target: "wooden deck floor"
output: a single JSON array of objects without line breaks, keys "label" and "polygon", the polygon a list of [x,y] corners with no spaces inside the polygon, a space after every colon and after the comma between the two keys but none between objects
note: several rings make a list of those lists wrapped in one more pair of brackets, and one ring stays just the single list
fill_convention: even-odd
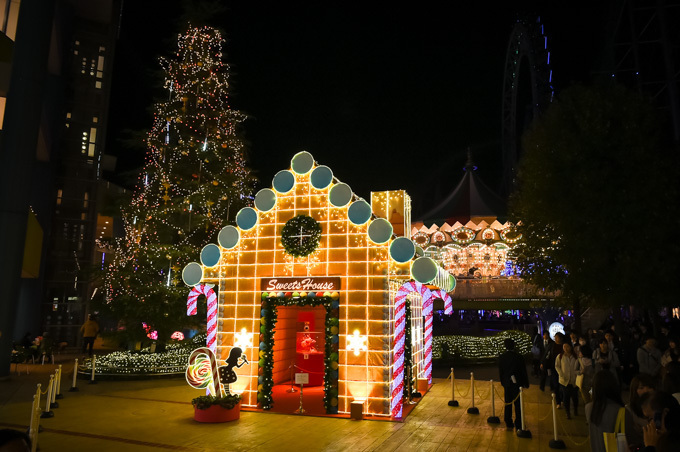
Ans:
[{"label": "wooden deck floor", "polygon": [[[450,383],[445,380],[435,380],[435,384],[404,422],[372,421],[355,421],[344,419],[251,412],[242,412],[240,421],[227,424],[198,424],[192,420],[192,408],[188,402],[198,394],[182,380],[170,380],[121,382],[103,381],[96,385],[80,384],[80,392],[73,393],[65,392],[54,418],[41,420],[44,430],[40,435],[39,446],[42,451],[65,450],[129,451],[172,450],[203,451],[378,451],[549,451],[548,443],[553,434],[549,394],[540,392],[534,385],[526,393],[526,423],[533,435],[533,439],[522,439],[507,431],[503,423],[493,426],[485,422],[490,415],[489,382],[478,382],[477,401],[480,415],[466,414],[470,398],[457,396],[461,406],[457,408],[449,407]],[[38,380],[45,386],[49,369],[47,365],[41,370],[0,382],[0,428],[22,428],[28,425],[31,395]],[[568,421],[563,411],[558,411],[558,429],[569,450],[589,450],[585,420],[583,414]],[[457,380],[461,393],[467,392],[470,382]],[[502,405],[497,398],[496,413],[502,419]]]}]

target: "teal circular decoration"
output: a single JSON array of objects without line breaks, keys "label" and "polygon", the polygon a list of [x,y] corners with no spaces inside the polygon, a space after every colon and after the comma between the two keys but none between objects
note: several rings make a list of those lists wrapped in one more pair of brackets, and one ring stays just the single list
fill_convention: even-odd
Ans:
[{"label": "teal circular decoration", "polygon": [[226,249],[233,249],[238,243],[240,236],[240,234],[237,228],[231,225],[228,225],[221,230],[218,235],[218,244],[222,247]]},{"label": "teal circular decoration", "polygon": [[282,170],[277,173],[273,179],[273,189],[282,194],[290,192],[294,186],[295,182],[295,177],[290,171],[286,170]]},{"label": "teal circular decoration", "polygon": [[363,200],[359,200],[351,204],[348,210],[348,215],[350,222],[356,225],[362,225],[369,221],[372,213],[371,207],[367,202]]},{"label": "teal circular decoration", "polygon": [[203,270],[200,264],[195,262],[191,262],[185,266],[182,272],[182,279],[186,285],[192,287],[200,283],[203,276]]},{"label": "teal circular decoration", "polygon": [[312,168],[314,164],[314,158],[309,152],[303,151],[298,153],[292,158],[291,162],[291,166],[294,172],[301,175],[308,173]]},{"label": "teal circular decoration", "polygon": [[411,268],[411,274],[414,279],[419,282],[425,284],[432,282],[437,276],[439,267],[435,261],[428,257],[420,257],[413,262]]},{"label": "teal circular decoration", "polygon": [[371,222],[368,228],[368,236],[374,243],[379,244],[383,244],[389,241],[392,236],[393,232],[393,228],[390,222],[383,218],[378,218]]},{"label": "teal circular decoration", "polygon": [[254,201],[255,207],[262,212],[267,212],[273,209],[276,203],[276,195],[274,191],[270,189],[266,188],[259,191],[256,195]]},{"label": "teal circular decoration", "polygon": [[216,266],[219,262],[221,257],[221,253],[220,249],[217,245],[213,244],[209,244],[204,246],[201,252],[200,257],[201,262],[204,266],[208,267],[212,267]]},{"label": "teal circular decoration", "polygon": [[329,200],[331,204],[335,207],[343,207],[347,205],[351,201],[352,197],[352,193],[351,189],[348,184],[343,183],[339,183],[332,186],[329,193]]},{"label": "teal circular decoration", "polygon": [[404,263],[410,261],[414,256],[416,251],[416,247],[414,243],[409,239],[405,237],[397,237],[390,245],[389,252],[391,258],[395,261],[399,263]]},{"label": "teal circular decoration", "polygon": [[333,180],[333,174],[330,168],[326,166],[317,166],[312,172],[310,180],[313,187],[320,190],[329,187]]},{"label": "teal circular decoration", "polygon": [[239,227],[243,230],[249,230],[253,228],[257,222],[258,215],[256,210],[250,207],[245,207],[238,212],[236,216],[236,222]]}]

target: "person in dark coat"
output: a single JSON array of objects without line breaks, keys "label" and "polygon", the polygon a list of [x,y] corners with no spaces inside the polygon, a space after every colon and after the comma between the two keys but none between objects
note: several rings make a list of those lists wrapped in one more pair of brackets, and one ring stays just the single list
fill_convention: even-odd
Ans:
[{"label": "person in dark coat", "polygon": [[541,372],[539,386],[541,391],[544,391],[545,387],[546,381],[554,370],[555,357],[552,354],[554,342],[550,338],[548,330],[544,330],[542,344],[543,353],[541,357],[540,368]]},{"label": "person in dark coat", "polygon": [[[507,351],[499,357],[499,366],[500,382],[504,389],[505,410],[504,415],[504,420],[508,429],[521,429],[521,406],[519,398],[520,387],[529,388],[529,381],[523,356],[515,351],[515,344],[513,340],[508,338],[504,342]],[[512,412],[513,400],[515,408],[515,420],[513,425]]]},{"label": "person in dark coat", "polygon": [[540,370],[541,359],[545,351],[543,347],[543,338],[541,334],[539,334],[538,327],[533,327],[532,344],[532,376],[539,377],[541,376],[541,368]]}]

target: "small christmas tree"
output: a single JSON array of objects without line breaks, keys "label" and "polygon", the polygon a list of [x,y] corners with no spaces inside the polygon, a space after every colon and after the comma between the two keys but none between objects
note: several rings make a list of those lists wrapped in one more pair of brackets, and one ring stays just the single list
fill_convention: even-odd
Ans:
[{"label": "small christmas tree", "polygon": [[218,30],[210,27],[190,28],[178,37],[178,50],[173,58],[161,58],[169,100],[156,103],[153,127],[148,134],[146,161],[131,205],[123,210],[125,237],[118,242],[114,260],[108,269],[106,280],[106,305],[113,315],[124,322],[126,332],[133,338],[157,336],[161,342],[169,338],[173,332],[193,323],[186,315],[186,300],[188,289],[181,280],[181,269],[189,262],[198,260],[201,247],[216,239],[218,232],[239,209],[250,202],[254,180],[246,166],[243,141],[239,137],[239,126],[246,117],[238,111],[230,108],[228,100],[228,67],[223,61],[222,47],[224,40]]}]

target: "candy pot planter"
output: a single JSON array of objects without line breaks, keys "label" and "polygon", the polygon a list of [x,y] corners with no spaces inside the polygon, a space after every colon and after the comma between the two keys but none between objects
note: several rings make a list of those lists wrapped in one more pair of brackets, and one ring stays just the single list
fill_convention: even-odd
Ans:
[{"label": "candy pot planter", "polygon": [[220,423],[238,420],[240,416],[241,400],[237,405],[230,409],[225,408],[219,405],[213,405],[205,409],[194,408],[194,420],[204,423]]}]

